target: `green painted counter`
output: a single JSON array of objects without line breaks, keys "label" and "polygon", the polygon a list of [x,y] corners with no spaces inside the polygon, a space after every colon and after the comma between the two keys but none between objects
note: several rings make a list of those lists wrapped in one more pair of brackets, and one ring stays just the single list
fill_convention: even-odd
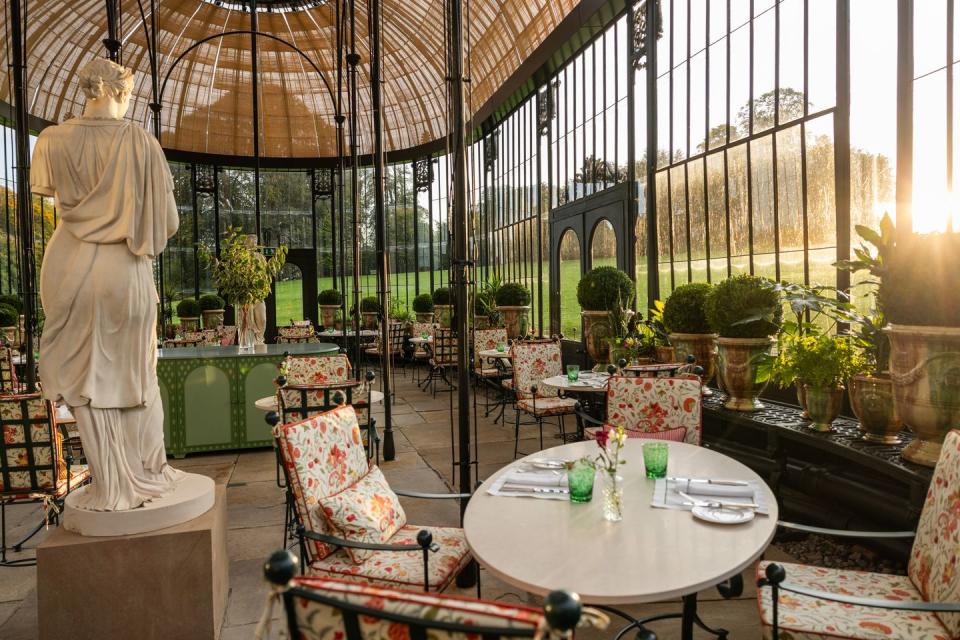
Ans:
[{"label": "green painted counter", "polygon": [[238,347],[216,347],[165,349],[159,351],[157,371],[165,415],[164,432],[168,453],[176,457],[195,452],[205,452],[270,446],[272,439],[262,411],[253,406],[256,400],[272,394],[275,389],[273,382],[278,373],[277,367],[286,353],[293,355],[319,355],[336,353],[339,346],[329,343],[307,344],[286,344],[258,345],[252,350],[241,352]]}]

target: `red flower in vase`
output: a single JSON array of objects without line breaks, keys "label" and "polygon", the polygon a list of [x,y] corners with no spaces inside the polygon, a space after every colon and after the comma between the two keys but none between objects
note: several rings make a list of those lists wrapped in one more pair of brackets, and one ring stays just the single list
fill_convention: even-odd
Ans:
[{"label": "red flower in vase", "polygon": [[598,430],[595,435],[597,443],[601,449],[605,449],[609,438],[609,431],[605,429],[601,430]]}]

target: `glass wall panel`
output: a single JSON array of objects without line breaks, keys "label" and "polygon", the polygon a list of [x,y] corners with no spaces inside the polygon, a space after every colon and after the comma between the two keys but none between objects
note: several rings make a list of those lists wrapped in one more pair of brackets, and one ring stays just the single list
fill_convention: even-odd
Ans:
[{"label": "glass wall panel", "polygon": [[581,269],[581,247],[579,238],[573,230],[568,229],[561,237],[559,252],[560,284],[559,284],[561,331],[567,338],[577,339],[581,334],[581,326],[580,309],[576,296],[576,286],[580,279]]}]

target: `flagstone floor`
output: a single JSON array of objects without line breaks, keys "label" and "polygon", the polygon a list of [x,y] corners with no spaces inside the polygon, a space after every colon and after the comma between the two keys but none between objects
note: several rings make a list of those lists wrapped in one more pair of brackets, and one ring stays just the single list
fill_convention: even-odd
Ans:
[{"label": "flagstone floor", "polygon": [[[272,450],[192,456],[173,462],[174,466],[210,476],[227,487],[230,596],[221,636],[222,640],[251,640],[265,601],[266,591],[261,572],[263,560],[281,545],[284,497],[275,482],[275,459]],[[395,460],[380,465],[392,486],[429,492],[444,492],[453,490],[451,456],[451,396],[439,391],[436,398],[417,389],[410,374],[397,373],[393,416],[397,454]],[[36,569],[32,568],[0,568],[0,640],[31,640],[37,637]],[[751,568],[744,573],[745,593],[734,600],[723,600],[714,589],[700,593],[700,614],[709,625],[728,629],[732,638],[760,638]],[[513,433],[512,412],[508,411],[508,427],[484,418],[481,406],[477,423],[478,473],[482,480],[513,459]],[[409,522],[448,526],[458,524],[457,502],[402,499]],[[42,516],[37,506],[19,505],[8,509],[8,540],[29,529]],[[526,595],[484,572],[482,574],[483,598],[526,603]],[[679,600],[626,608],[631,614],[642,615],[679,610]],[[680,637],[677,621],[665,621],[650,625],[661,640]],[[520,451],[537,451],[539,442],[531,437],[521,440]],[[271,638],[285,638],[277,609]],[[767,559],[790,560],[782,552],[771,546]],[[579,633],[580,638],[612,637],[612,633]],[[546,446],[554,446],[553,429],[545,427]],[[23,553],[30,556],[43,536],[42,532]],[[527,426],[525,436],[533,436],[536,428]],[[473,588],[462,591],[463,595],[475,595]],[[698,631],[697,638],[713,637]],[[615,562],[615,550],[611,549],[611,562]],[[378,421],[383,425],[382,407]]]}]

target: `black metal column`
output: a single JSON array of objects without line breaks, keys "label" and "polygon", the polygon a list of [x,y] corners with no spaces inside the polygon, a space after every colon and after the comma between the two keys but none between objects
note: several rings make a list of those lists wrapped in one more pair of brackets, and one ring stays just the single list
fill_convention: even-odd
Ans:
[{"label": "black metal column", "polygon": [[[628,188],[627,211],[627,221],[628,227],[625,231],[628,242],[626,260],[627,272],[636,280],[636,232],[638,212],[636,162],[635,101],[636,97],[635,84],[636,69],[634,60],[636,53],[632,38],[628,38],[627,47],[627,71],[628,75],[626,88],[627,98],[627,121],[626,125],[627,135],[627,176]],[[627,16],[628,34],[633,34],[635,29],[636,12],[633,2],[628,2]],[[656,45],[654,41],[648,41],[647,50]],[[614,181],[616,181],[616,161],[614,161]],[[648,0],[648,4],[654,4],[653,0]]]},{"label": "black metal column", "polygon": [[10,0],[10,30],[11,36],[14,115],[15,134],[18,231],[20,235],[20,283],[24,304],[27,391],[31,393],[36,390],[36,373],[33,338],[35,327],[35,310],[36,306],[35,281],[34,232],[32,217],[32,198],[29,181],[30,161],[30,145],[28,124],[26,66],[27,50],[24,0]]},{"label": "black metal column", "polygon": [[[339,254],[340,258],[339,271],[340,283],[339,287],[342,299],[341,308],[341,328],[345,345],[347,309],[346,280],[345,268],[346,264],[345,251],[345,202],[344,166],[345,138],[344,127],[345,117],[343,111],[343,79],[344,45],[343,32],[345,13],[342,8],[342,0],[337,0],[335,10],[336,15],[337,81],[336,115],[335,115],[337,142],[337,212],[331,211],[331,216],[337,215],[338,219],[339,238],[334,238],[334,243],[339,242]],[[337,272],[335,272],[333,282],[336,289]],[[337,269],[336,260],[333,267]]]},{"label": "black metal column", "polygon": [[[659,299],[659,288],[656,197],[657,139],[657,42],[659,12],[657,0],[647,0],[645,7],[646,12],[645,21],[645,67],[647,123],[645,212],[646,216],[648,284],[648,308],[652,308],[655,300]],[[631,77],[630,84],[635,81]]]},{"label": "black metal column", "polygon": [[118,36],[118,28],[120,12],[119,0],[105,0],[108,33],[106,38],[102,42],[107,50],[109,59],[116,63],[120,63],[120,52],[121,42]]},{"label": "black metal column", "polygon": [[[349,66],[348,81],[350,124],[351,184],[351,202],[353,230],[353,280],[354,292],[353,309],[355,360],[354,368],[356,379],[359,380],[361,375],[362,348],[360,340],[360,262],[361,258],[360,239],[359,174],[357,70],[360,58],[356,50],[356,13],[355,0],[349,0],[350,42],[350,53],[345,57]],[[346,320],[344,326],[344,340],[346,344]]]},{"label": "black metal column", "polygon": [[914,33],[913,16],[913,0],[898,0],[897,73],[897,114],[896,189],[896,227],[900,233],[908,233],[912,230],[913,118]]},{"label": "black metal column", "polygon": [[254,173],[255,181],[254,189],[255,199],[254,203],[255,225],[255,231],[259,244],[261,240],[261,231],[260,208],[261,196],[260,173],[261,166],[260,147],[259,81],[258,70],[258,21],[257,0],[249,0],[251,37],[251,75],[253,134]]},{"label": "black metal column", "polygon": [[[850,149],[850,11],[849,0],[837,0],[836,7],[836,111],[834,115],[835,181],[837,260],[849,260],[851,249],[851,172]],[[849,292],[850,286],[850,271],[841,268],[837,273],[837,289]],[[774,183],[774,193],[776,193],[776,183]]]}]

